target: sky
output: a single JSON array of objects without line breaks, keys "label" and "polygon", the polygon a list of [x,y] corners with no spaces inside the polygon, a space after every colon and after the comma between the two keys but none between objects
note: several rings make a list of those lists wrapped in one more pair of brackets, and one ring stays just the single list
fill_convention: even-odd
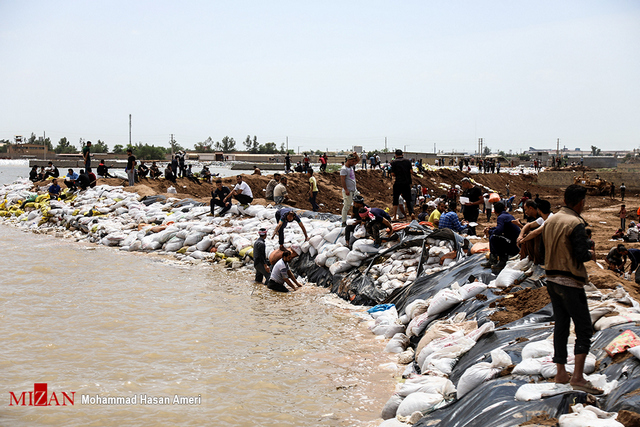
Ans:
[{"label": "sky", "polygon": [[138,1],[0,0],[0,139],[13,140],[15,135],[49,136],[54,145],[64,136],[77,146],[80,139],[105,142],[110,146],[129,143],[129,114],[132,118],[132,142],[168,146],[171,136],[186,149],[209,137],[218,142],[226,135],[235,138],[240,149],[247,134],[261,142],[287,143],[293,150],[348,150],[357,144],[369,150],[386,148],[427,152],[476,152],[478,137],[494,152],[534,148],[555,148],[558,137],[562,148],[590,150],[592,144],[604,150],[629,150],[640,147],[640,4],[637,0],[445,1],[332,1]]}]

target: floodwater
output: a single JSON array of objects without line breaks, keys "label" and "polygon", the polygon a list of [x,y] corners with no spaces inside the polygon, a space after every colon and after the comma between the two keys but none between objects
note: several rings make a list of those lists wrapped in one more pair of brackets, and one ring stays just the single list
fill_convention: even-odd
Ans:
[{"label": "floodwater", "polygon": [[[393,389],[395,380],[378,366],[394,359],[382,351],[386,343],[375,338],[348,305],[344,307],[323,289],[307,286],[295,293],[281,295],[253,283],[250,271],[228,271],[216,265],[183,266],[165,257],[126,252],[28,232],[0,224],[0,248],[3,264],[0,274],[0,367],[2,378],[1,426],[105,426],[211,425],[216,426],[321,426],[378,425],[380,411]],[[34,391],[34,383],[47,383],[50,407],[15,406],[11,392],[19,399],[22,392]],[[136,403],[115,405],[82,403],[83,397],[97,397],[136,397]],[[63,403],[62,391],[74,397],[74,405],[56,406],[53,394]],[[171,404],[142,404],[142,398],[169,398]],[[194,404],[172,404],[175,396],[194,397]]]}]

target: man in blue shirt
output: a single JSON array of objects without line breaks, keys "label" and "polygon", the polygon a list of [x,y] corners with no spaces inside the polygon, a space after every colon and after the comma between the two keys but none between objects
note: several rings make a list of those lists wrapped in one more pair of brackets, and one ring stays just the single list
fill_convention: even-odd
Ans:
[{"label": "man in blue shirt", "polygon": [[57,183],[57,179],[54,178],[48,190],[49,195],[52,200],[56,199],[60,196],[61,188]]},{"label": "man in blue shirt", "polygon": [[494,203],[494,211],[498,214],[496,227],[489,228],[485,228],[485,235],[489,236],[490,252],[490,258],[488,263],[481,264],[485,267],[491,267],[493,273],[498,274],[505,266],[509,257],[519,253],[519,249],[517,246],[517,239],[520,232],[520,228],[514,224],[515,218],[505,210],[505,205],[501,202]]},{"label": "man in blue shirt", "polygon": [[77,189],[76,180],[77,180],[79,176],[78,174],[73,172],[73,169],[68,169],[68,172],[64,181],[65,186],[71,191],[75,191]]},{"label": "man in blue shirt", "polygon": [[439,228],[442,229],[447,228],[452,230],[456,232],[461,232],[467,229],[468,221],[464,220],[460,222],[457,215],[455,211],[449,211],[444,213],[440,216],[439,223]]},{"label": "man in blue shirt", "polygon": [[364,223],[367,232],[374,240],[374,244],[379,247],[382,241],[380,235],[380,230],[385,227],[388,229],[388,235],[391,236],[393,232],[393,228],[391,224],[391,218],[388,213],[381,209],[377,208],[372,208],[362,207],[359,212],[360,217]]}]

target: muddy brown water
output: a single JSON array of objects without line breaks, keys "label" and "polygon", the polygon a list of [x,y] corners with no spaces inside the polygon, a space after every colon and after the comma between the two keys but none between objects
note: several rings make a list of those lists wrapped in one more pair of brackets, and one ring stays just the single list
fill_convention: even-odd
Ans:
[{"label": "muddy brown water", "polygon": [[[0,426],[42,425],[94,426],[109,425],[146,426],[168,425],[283,426],[325,425],[329,426],[378,425],[380,410],[392,392],[395,382],[391,374],[377,367],[392,360],[382,352],[385,343],[375,338],[349,307],[341,307],[324,289],[308,286],[293,294],[277,294],[261,286],[254,286],[248,271],[230,271],[214,266],[182,266],[165,257],[130,253],[0,226],[0,244],[3,266],[0,276],[0,367],[2,371],[2,405]],[[34,383],[47,383],[49,400],[54,392],[62,403],[62,392],[75,392],[74,405],[39,407],[11,405],[11,391],[17,397],[34,390]],[[82,403],[83,396],[96,397],[137,397],[137,403],[115,405]],[[154,405],[142,404],[142,398],[169,397],[173,404]],[[174,396],[201,398],[199,404],[173,405]]]}]

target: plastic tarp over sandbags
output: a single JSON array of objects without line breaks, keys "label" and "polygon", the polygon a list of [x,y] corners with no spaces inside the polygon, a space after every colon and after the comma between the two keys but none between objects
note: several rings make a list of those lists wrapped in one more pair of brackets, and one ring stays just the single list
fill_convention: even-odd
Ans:
[{"label": "plastic tarp over sandbags", "polygon": [[500,349],[496,349],[491,352],[492,363],[482,362],[466,370],[460,379],[457,385],[457,398],[459,399],[480,384],[490,379],[494,378],[505,368],[511,364],[511,358],[507,353]]}]

